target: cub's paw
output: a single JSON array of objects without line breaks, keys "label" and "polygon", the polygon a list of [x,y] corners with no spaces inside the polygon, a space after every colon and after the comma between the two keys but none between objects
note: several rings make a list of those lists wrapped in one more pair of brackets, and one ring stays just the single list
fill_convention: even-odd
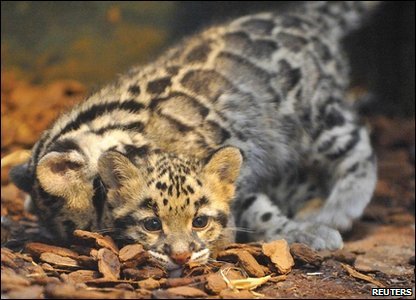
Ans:
[{"label": "cub's paw", "polygon": [[340,233],[336,230],[321,224],[312,223],[306,222],[301,223],[296,223],[295,228],[289,229],[285,232],[286,238],[290,242],[298,242],[303,243],[308,245],[316,250],[325,250],[323,249],[334,250],[339,249],[343,247],[343,241]]},{"label": "cub's paw", "polygon": [[352,223],[353,219],[346,214],[345,212],[341,211],[338,212],[321,210],[321,211],[311,214],[306,217],[296,219],[299,221],[314,223],[319,223],[329,227],[338,229],[339,231],[344,232],[348,230],[352,227]]}]

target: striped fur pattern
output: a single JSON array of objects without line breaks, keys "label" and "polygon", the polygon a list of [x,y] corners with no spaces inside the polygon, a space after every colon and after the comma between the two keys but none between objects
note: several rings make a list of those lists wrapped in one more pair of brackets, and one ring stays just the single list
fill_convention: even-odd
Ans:
[{"label": "striped fur pattern", "polygon": [[[238,227],[245,227],[244,237],[251,240],[284,238],[309,244],[316,248],[339,248],[343,244],[338,230],[346,230],[362,213],[372,194],[376,179],[376,163],[367,132],[344,99],[348,81],[348,66],[340,45],[342,37],[357,26],[371,4],[356,2],[310,2],[287,14],[262,13],[239,18],[223,26],[212,27],[182,42],[150,65],[136,67],[59,118],[34,146],[31,161],[12,170],[11,177],[20,187],[32,194],[31,206],[46,227],[65,240],[75,228],[98,230],[119,227],[118,233],[145,244],[159,256],[168,254],[163,239],[173,242],[166,234],[170,229],[164,227],[160,234],[147,240],[137,227],[141,220],[144,199],[150,198],[160,214],[163,207],[185,206],[183,212],[175,215],[179,221],[184,215],[196,217],[195,203],[204,197],[210,202],[229,203],[234,198],[231,206]],[[241,169],[236,164],[233,169],[239,170],[235,198],[230,191],[223,200],[210,199],[200,188],[212,185],[210,177],[202,176],[204,167],[212,156],[221,154],[224,146],[240,149],[244,159]],[[109,190],[120,191],[124,184],[108,186],[111,168],[99,168],[109,153],[124,153],[142,174],[136,177],[135,189],[137,197],[128,196],[131,203],[124,207],[126,200],[108,197]],[[324,207],[301,220],[293,218],[300,207],[309,199],[316,197],[326,199]],[[227,225],[223,216],[229,217],[229,208],[205,213],[215,220],[210,226],[216,226],[215,238],[219,238]],[[180,253],[189,251],[192,247],[201,251],[209,244],[201,234],[197,237],[191,231]],[[160,186],[174,184],[178,195],[169,195],[169,188],[160,192]],[[166,164],[164,174],[148,171],[161,165]],[[188,181],[197,196],[186,195]],[[149,193],[143,197],[138,186],[145,186]],[[236,160],[238,156],[228,154],[227,159]],[[216,189],[230,189],[216,183]],[[185,178],[183,182],[175,180],[176,176]],[[124,222],[113,223],[124,216]],[[186,169],[194,171],[182,173]]]}]

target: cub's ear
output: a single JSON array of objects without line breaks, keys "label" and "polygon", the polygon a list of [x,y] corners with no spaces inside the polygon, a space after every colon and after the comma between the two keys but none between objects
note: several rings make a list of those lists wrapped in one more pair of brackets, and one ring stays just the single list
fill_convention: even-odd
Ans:
[{"label": "cub's ear", "polygon": [[93,195],[93,189],[88,170],[84,157],[80,153],[74,152],[50,152],[41,158],[36,169],[36,175],[42,188],[47,192],[53,195],[65,198],[69,207],[76,209],[83,209],[89,206]]},{"label": "cub's ear", "polygon": [[9,176],[12,182],[20,189],[28,193],[30,193],[32,189],[34,179],[33,176],[33,171],[29,169],[28,164],[29,163],[25,163],[25,164],[18,165],[11,168],[9,172]]},{"label": "cub's ear", "polygon": [[204,167],[204,173],[207,174],[217,176],[220,181],[231,184],[235,183],[239,175],[243,159],[241,152],[238,148],[229,146],[220,149],[215,152],[208,160],[208,161]]},{"label": "cub's ear", "polygon": [[133,178],[137,178],[139,175],[139,171],[127,157],[120,153],[115,151],[107,151],[101,155],[98,161],[98,172],[101,178],[107,187],[111,189],[116,189],[120,188],[127,179]]},{"label": "cub's ear", "polygon": [[17,150],[1,158],[1,168],[5,167],[12,166],[9,172],[9,176],[12,182],[20,189],[28,193],[30,193],[32,189],[34,178],[34,170],[29,168],[29,163],[31,156],[31,151],[27,150]]}]

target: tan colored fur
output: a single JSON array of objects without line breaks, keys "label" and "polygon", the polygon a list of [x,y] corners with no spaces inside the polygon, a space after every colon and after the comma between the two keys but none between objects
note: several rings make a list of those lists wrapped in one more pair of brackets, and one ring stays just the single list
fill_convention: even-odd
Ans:
[{"label": "tan colored fur", "polygon": [[[230,202],[233,198],[235,189],[234,184],[238,176],[242,161],[240,151],[232,147],[226,147],[215,153],[206,164],[201,161],[185,157],[156,152],[135,160],[136,167],[124,155],[114,152],[108,152],[101,157],[98,164],[99,174],[108,188],[108,204],[112,207],[109,227],[114,223],[117,228],[117,219],[128,216],[131,224],[122,233],[125,237],[141,243],[148,249],[169,257],[184,253],[209,253],[207,249],[215,253],[225,242],[230,242],[231,236],[217,218],[221,218],[221,214],[227,217],[230,213]],[[161,221],[162,230],[154,232],[146,230],[143,225],[144,219],[157,218]],[[199,216],[210,216],[206,228],[192,228],[193,219]],[[183,184],[177,185],[176,178]],[[167,246],[171,251],[165,251]],[[209,255],[204,255],[205,261]]]},{"label": "tan colored fur", "polygon": [[84,170],[82,170],[84,163],[82,160],[74,158],[74,157],[67,153],[59,153],[51,152],[40,161],[36,170],[38,179],[43,189],[47,192],[53,195],[65,198],[66,200],[65,205],[68,210],[80,211],[84,211],[92,208],[92,198],[94,191],[89,179],[87,178]]}]

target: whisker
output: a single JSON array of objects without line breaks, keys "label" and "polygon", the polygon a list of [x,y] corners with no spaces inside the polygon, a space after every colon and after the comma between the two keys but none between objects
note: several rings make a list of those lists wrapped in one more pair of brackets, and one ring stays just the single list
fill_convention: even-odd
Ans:
[{"label": "whisker", "polygon": [[103,229],[95,230],[95,232],[100,233],[109,233],[114,232],[117,230],[114,228],[105,228]]},{"label": "whisker", "polygon": [[252,233],[256,231],[253,230],[248,228],[240,227],[228,227],[224,229],[227,230],[234,231],[243,232],[247,232]]}]

